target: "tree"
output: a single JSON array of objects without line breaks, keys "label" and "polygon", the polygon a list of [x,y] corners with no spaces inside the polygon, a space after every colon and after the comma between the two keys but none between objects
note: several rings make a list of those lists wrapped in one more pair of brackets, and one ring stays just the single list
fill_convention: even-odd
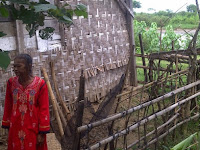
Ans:
[{"label": "tree", "polygon": [[187,8],[187,12],[189,12],[193,13],[197,12],[197,8],[196,5],[192,4],[190,5],[189,5],[185,8]]},{"label": "tree", "polygon": [[148,8],[148,11],[151,12],[156,12],[156,9],[152,8]]},{"label": "tree", "polygon": [[141,8],[141,3],[139,1],[135,1],[135,0],[133,2],[133,8]]},{"label": "tree", "polygon": [[[46,16],[51,17],[57,19],[60,23],[64,23],[68,27],[73,24],[72,18],[73,16],[74,15],[87,17],[88,15],[86,11],[87,10],[86,6],[82,4],[74,5],[65,4],[64,6],[60,7],[54,6],[56,5],[51,4],[45,0],[39,0],[39,2],[35,2],[27,0],[0,0],[0,17],[10,17],[14,20],[21,20],[23,24],[27,25],[26,26],[26,29],[29,33],[30,37],[34,36],[36,32],[40,26],[44,28],[39,30],[39,36],[43,39],[48,39],[52,36],[55,29],[51,27],[44,27],[44,21]],[[0,49],[0,67],[6,69],[8,66],[10,62],[9,55],[8,57],[8,52],[6,52]],[[7,34],[2,31],[0,31],[0,37],[2,37],[6,35]]]},{"label": "tree", "polygon": [[171,13],[173,13],[173,11],[169,9],[166,9],[166,12]]}]

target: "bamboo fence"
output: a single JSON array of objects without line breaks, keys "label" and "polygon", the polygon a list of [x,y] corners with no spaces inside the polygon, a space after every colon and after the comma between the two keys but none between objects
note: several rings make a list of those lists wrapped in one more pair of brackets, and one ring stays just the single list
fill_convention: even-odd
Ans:
[{"label": "bamboo fence", "polygon": [[[118,148],[125,149],[129,149],[133,148],[138,149],[145,149],[154,147],[154,149],[158,149],[159,145],[157,141],[164,140],[166,136],[172,136],[171,131],[179,130],[178,126],[184,126],[188,121],[195,120],[199,117],[199,111],[197,102],[200,92],[197,88],[200,84],[200,80],[195,78],[192,82],[188,82],[188,76],[191,72],[191,66],[196,65],[194,64],[188,65],[188,62],[191,62],[193,58],[186,56],[190,53],[188,49],[183,51],[174,51],[148,55],[149,56],[141,55],[136,55],[147,59],[143,59],[143,66],[137,66],[138,69],[144,69],[145,83],[144,85],[136,87],[126,88],[119,94],[115,95],[116,99],[114,103],[116,103],[117,112],[113,110],[108,117],[102,118],[84,125],[77,128],[77,132],[83,135],[81,144],[83,149],[93,150],[94,149],[108,149],[113,150]],[[189,111],[195,114],[188,116],[184,115],[186,112],[185,107],[188,103],[196,105]],[[162,61],[169,62],[166,68],[160,66]],[[107,127],[107,131],[103,137],[100,133],[105,127]],[[152,63],[147,63],[149,66],[144,65],[147,60]],[[192,75],[192,78],[199,75]],[[199,49],[197,49],[197,54],[199,53]],[[170,89],[170,92],[166,92]],[[191,90],[194,93],[190,93]],[[84,140],[85,138],[89,140]]]}]

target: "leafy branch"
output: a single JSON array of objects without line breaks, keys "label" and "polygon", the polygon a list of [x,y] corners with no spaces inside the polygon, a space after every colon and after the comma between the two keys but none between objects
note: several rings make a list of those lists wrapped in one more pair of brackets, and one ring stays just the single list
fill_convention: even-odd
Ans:
[{"label": "leafy branch", "polygon": [[[39,0],[39,2],[31,2],[28,0],[1,0],[0,3],[0,16],[5,17],[9,17],[9,16],[14,20],[20,20],[26,25],[26,29],[29,33],[30,37],[34,36],[36,32],[40,26],[44,26],[44,21],[46,16],[51,17],[56,19],[60,22],[66,24],[67,28],[68,27],[73,24],[72,18],[74,16],[72,15],[83,16],[86,18],[88,17],[87,10],[86,6],[82,4],[74,5],[66,4],[63,6],[59,8],[55,5],[51,4],[45,0]],[[40,33],[46,33],[44,34],[40,34],[41,39],[48,39],[51,37],[53,28],[49,27],[46,27],[48,28],[41,29]]]},{"label": "leafy branch", "polygon": [[[87,8],[85,5],[81,4],[75,5],[65,4],[65,5],[61,7],[57,7],[56,5],[51,4],[45,0],[39,0],[39,2],[34,2],[27,0],[0,0],[0,17],[8,18],[9,17],[13,20],[21,20],[23,24],[25,24],[30,37],[34,36],[39,28],[39,27],[43,27],[43,28],[39,30],[39,35],[42,39],[46,39],[46,40],[51,38],[53,34],[55,29],[51,27],[44,27],[45,25],[44,23],[45,17],[51,17],[58,20],[60,23],[64,23],[67,27],[71,26],[73,23],[73,15],[79,16],[83,16],[84,18],[88,18]],[[6,69],[10,63],[9,53],[4,51],[0,49],[0,67],[4,69]],[[3,31],[0,31],[0,38],[6,35]]]}]

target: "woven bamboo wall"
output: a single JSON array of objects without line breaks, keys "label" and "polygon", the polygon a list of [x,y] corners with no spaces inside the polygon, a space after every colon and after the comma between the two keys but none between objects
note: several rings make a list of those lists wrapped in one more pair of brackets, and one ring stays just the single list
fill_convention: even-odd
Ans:
[{"label": "woven bamboo wall", "polygon": [[[129,44],[128,33],[126,27],[125,17],[115,0],[78,0],[78,2],[84,3],[88,8],[89,16],[87,20],[82,17],[74,17],[74,25],[69,28],[62,27],[60,30],[57,22],[56,25],[57,30],[59,30],[62,38],[55,39],[54,50],[50,50],[45,52],[40,52],[27,47],[27,53],[32,54],[34,65],[34,74],[42,77],[40,67],[43,66],[49,70],[49,61],[55,61],[55,70],[59,88],[65,101],[72,101],[76,99],[78,93],[79,79],[81,70],[83,68],[86,79],[86,96],[89,101],[97,101],[114,87],[118,83],[121,76],[124,73],[125,67],[128,61],[129,49]],[[4,100],[6,85],[5,84],[7,79],[13,75],[14,75],[10,66],[6,72],[0,70],[0,103]],[[66,48],[60,48],[60,45],[56,46],[56,41],[65,41],[61,45]],[[37,48],[40,43],[40,41],[35,42],[32,37],[33,43],[37,43]],[[16,51],[12,51],[13,55],[15,56]]]}]

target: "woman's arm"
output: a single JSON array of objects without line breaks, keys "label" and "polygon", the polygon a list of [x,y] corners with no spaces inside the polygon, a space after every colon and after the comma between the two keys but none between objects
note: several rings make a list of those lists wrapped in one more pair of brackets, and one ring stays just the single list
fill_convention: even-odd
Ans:
[{"label": "woman's arm", "polygon": [[2,128],[6,128],[9,129],[10,125],[10,120],[12,112],[13,101],[12,96],[11,85],[12,87],[12,79],[9,79],[7,83],[6,95],[5,98],[4,109],[4,113],[2,123]]},{"label": "woman's arm", "polygon": [[50,123],[49,108],[49,104],[48,89],[46,84],[43,79],[43,83],[42,81],[41,86],[40,88],[38,100],[39,108],[39,133],[43,133],[41,134],[48,133],[50,130]]}]

